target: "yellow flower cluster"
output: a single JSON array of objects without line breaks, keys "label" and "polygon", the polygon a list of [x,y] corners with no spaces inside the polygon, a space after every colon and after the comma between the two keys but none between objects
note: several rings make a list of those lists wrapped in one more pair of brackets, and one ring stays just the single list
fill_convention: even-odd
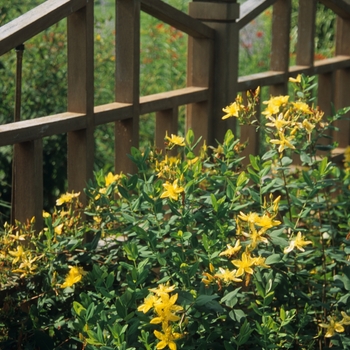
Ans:
[{"label": "yellow flower cluster", "polygon": [[79,197],[80,193],[73,193],[75,192],[69,193],[68,192],[66,193],[61,195],[59,199],[56,200],[56,205],[59,206],[64,204],[65,203],[72,203],[74,199]]},{"label": "yellow flower cluster", "polygon": [[173,181],[176,179],[178,172],[178,165],[179,165],[181,161],[179,157],[169,157],[166,155],[164,159],[159,162],[157,159],[155,165],[155,170],[157,173],[157,177],[159,178],[163,178],[169,181]]},{"label": "yellow flower cluster", "polygon": [[37,268],[37,267],[38,266],[33,263],[42,257],[43,256],[34,256],[33,258],[32,252],[29,250],[24,250],[22,246],[18,245],[16,250],[14,251],[8,251],[9,254],[14,258],[12,262],[13,266],[19,263],[18,267],[12,270],[13,273],[19,273],[21,274],[21,278],[25,277],[25,276],[33,274]]},{"label": "yellow flower cluster", "polygon": [[[264,204],[266,211],[263,215],[253,212],[246,214],[241,211],[236,220],[237,236],[242,236],[248,239],[244,252],[241,254],[240,259],[231,260],[231,264],[238,268],[232,270],[219,267],[219,272],[214,274],[215,268],[210,263],[210,273],[203,273],[205,278],[201,281],[207,285],[217,283],[221,289],[221,283],[242,282],[241,276],[245,276],[245,284],[248,285],[251,276],[254,272],[254,267],[270,268],[265,262],[265,258],[261,256],[253,256],[252,253],[258,247],[259,243],[269,244],[266,233],[271,228],[279,225],[282,223],[275,219],[278,212],[280,197],[274,198],[270,195],[270,202],[268,206],[266,199]],[[240,239],[236,239],[235,246],[227,245],[227,249],[221,252],[218,256],[225,256],[231,258],[239,253],[242,248]]]},{"label": "yellow flower cluster", "polygon": [[161,324],[162,328],[162,332],[155,330],[154,334],[159,341],[156,346],[156,349],[163,349],[168,346],[170,350],[177,350],[176,340],[183,336],[179,333],[173,332],[173,327],[172,323],[180,320],[180,317],[176,313],[183,311],[182,307],[176,304],[178,294],[169,295],[175,290],[175,286],[166,286],[161,284],[156,288],[148,290],[153,294],[149,294],[144,300],[144,303],[138,307],[138,311],[146,313],[151,309],[153,309],[156,316],[151,319],[150,324]]}]

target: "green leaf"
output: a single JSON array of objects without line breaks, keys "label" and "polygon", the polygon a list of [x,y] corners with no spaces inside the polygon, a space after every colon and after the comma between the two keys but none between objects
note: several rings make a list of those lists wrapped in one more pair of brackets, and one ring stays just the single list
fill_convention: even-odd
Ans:
[{"label": "green leaf", "polygon": [[73,308],[75,312],[79,317],[82,311],[86,311],[86,309],[79,303],[75,301],[73,301]]},{"label": "green leaf", "polygon": [[217,295],[208,295],[200,294],[195,301],[196,304],[200,306],[202,306],[209,302],[218,298],[220,297]]},{"label": "green leaf", "polygon": [[302,173],[304,180],[307,184],[309,187],[313,187],[313,183],[310,177],[308,172],[303,170]]},{"label": "green leaf", "polygon": [[324,158],[323,158],[321,162],[319,164],[319,169],[318,169],[321,177],[322,176],[325,174],[327,167],[328,158],[326,157]]},{"label": "green leaf", "polygon": [[194,141],[194,133],[192,129],[189,129],[187,132],[186,137],[186,141],[188,145],[192,145],[192,144]]},{"label": "green leaf", "polygon": [[269,256],[268,256],[265,261],[266,264],[268,265],[277,264],[275,263],[280,263],[282,261],[282,257],[281,254],[273,254]]},{"label": "green leaf", "polygon": [[231,310],[229,313],[230,318],[235,321],[240,322],[242,318],[246,318],[246,315],[243,310],[238,309],[234,309],[235,310]]},{"label": "green leaf", "polygon": [[238,177],[237,180],[237,187],[240,187],[245,185],[249,179],[245,172],[243,170]]},{"label": "green leaf", "polygon": [[260,159],[259,155],[258,157],[257,155],[256,157],[250,154],[249,156],[250,162],[250,163],[252,166],[256,171],[260,171],[260,166],[259,168],[258,162]]}]

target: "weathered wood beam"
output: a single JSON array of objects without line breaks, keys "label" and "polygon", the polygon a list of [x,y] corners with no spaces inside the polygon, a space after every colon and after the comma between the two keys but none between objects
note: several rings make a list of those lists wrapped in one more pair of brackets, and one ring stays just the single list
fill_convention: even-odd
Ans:
[{"label": "weathered wood beam", "polygon": [[182,105],[204,101],[208,99],[208,88],[194,87],[187,87],[185,88],[157,94],[140,97],[140,114],[144,114],[158,111],[172,109]]},{"label": "weathered wood beam", "polygon": [[350,18],[350,3],[344,0],[318,0],[327,7],[334,11],[336,14],[345,19]]},{"label": "weathered wood beam", "polygon": [[182,31],[191,36],[196,37],[208,38],[213,39],[214,37],[214,30],[199,21],[176,9],[162,1],[158,0],[141,0],[141,10],[158,19]]},{"label": "weathered wood beam", "polygon": [[245,26],[254,19],[266,9],[270,6],[274,4],[277,0],[248,0],[240,6],[240,16],[237,22],[240,30],[242,28]]},{"label": "weathered wood beam", "polygon": [[90,1],[88,0],[48,0],[17,18],[1,27],[0,28],[0,56],[28,40],[37,34],[83,7]]},{"label": "weathered wood beam", "polygon": [[0,146],[11,145],[41,138],[71,131],[86,128],[87,123],[85,114],[73,113],[63,113],[60,114],[22,121],[0,125]]}]

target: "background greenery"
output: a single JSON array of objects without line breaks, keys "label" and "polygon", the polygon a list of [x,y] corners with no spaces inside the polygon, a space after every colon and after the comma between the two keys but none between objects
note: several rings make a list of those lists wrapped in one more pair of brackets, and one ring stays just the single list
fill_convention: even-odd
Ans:
[{"label": "background greenery", "polygon": [[[25,43],[23,67],[22,106],[22,119],[28,119],[62,112],[66,110],[67,81],[66,66],[66,21],[62,21]],[[187,36],[171,27],[142,12],[141,19],[141,57],[140,94],[146,95],[183,87],[186,83],[186,54]],[[114,63],[114,15],[115,9],[114,0],[95,1],[95,106],[114,101]],[[270,8],[241,31],[239,73],[243,75],[264,71],[269,68],[271,9]],[[53,207],[55,197],[65,189],[66,179],[60,175],[66,171],[66,135],[56,135],[44,139],[44,186],[45,210]],[[10,123],[13,119],[15,80],[15,68],[16,54],[12,51],[0,57],[0,124]],[[318,4],[316,52],[319,58],[332,56],[334,47],[334,15],[322,5]],[[9,205],[11,194],[11,169],[12,147],[0,147],[0,223],[9,220]],[[96,128],[96,158],[95,169],[112,170],[114,157],[113,142],[113,125],[103,125]],[[0,24],[1,26],[44,1],[40,0],[22,1],[16,0],[4,4],[0,8]],[[142,146],[153,142],[155,117],[151,114],[142,116],[140,142]],[[293,13],[292,17],[293,29],[291,35],[291,62],[293,62],[297,32],[297,1],[293,0]],[[187,11],[188,0],[167,0],[170,4],[183,11]],[[180,108],[179,130],[183,133],[184,108]]]}]

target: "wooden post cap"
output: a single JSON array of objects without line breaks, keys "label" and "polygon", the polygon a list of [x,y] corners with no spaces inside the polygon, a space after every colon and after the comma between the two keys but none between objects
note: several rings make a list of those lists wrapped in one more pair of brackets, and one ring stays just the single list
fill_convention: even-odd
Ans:
[{"label": "wooden post cap", "polygon": [[227,22],[233,22],[239,18],[239,9],[240,5],[234,0],[224,0],[222,1],[197,1],[189,3],[189,11],[190,15],[200,20],[204,21]]}]

